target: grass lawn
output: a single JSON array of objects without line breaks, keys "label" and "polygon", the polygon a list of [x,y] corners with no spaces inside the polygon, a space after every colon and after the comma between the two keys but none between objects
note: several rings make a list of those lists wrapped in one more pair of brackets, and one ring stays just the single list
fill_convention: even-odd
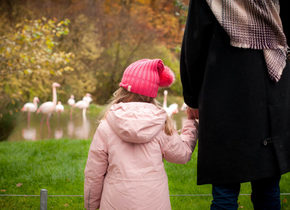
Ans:
[{"label": "grass lawn", "polygon": [[[83,195],[83,181],[84,177],[83,173],[87,157],[90,141],[84,140],[43,140],[45,141],[27,142],[0,142],[0,194],[12,194],[39,195],[41,189],[47,189],[49,195]],[[196,150],[190,163],[183,165],[165,163],[169,181],[170,195],[187,194],[211,194],[211,185],[196,186],[196,157],[197,155]],[[178,196],[171,196],[172,209],[177,210],[198,210],[209,209],[211,198],[210,196],[194,197],[186,196],[182,197]],[[0,209],[39,209],[40,203],[40,197],[0,197]],[[83,209],[83,197],[48,197],[48,209]],[[282,177],[281,186],[281,193],[290,192],[290,172]],[[240,196],[240,208],[249,209],[253,209],[250,200],[250,196]],[[290,196],[282,196],[282,209],[290,209]],[[241,193],[250,193],[250,185],[247,183],[242,185]]]}]

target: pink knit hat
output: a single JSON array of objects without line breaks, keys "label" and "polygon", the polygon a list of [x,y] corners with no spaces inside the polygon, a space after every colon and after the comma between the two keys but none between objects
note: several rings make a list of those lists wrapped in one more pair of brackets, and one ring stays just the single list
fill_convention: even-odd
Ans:
[{"label": "pink knit hat", "polygon": [[174,74],[167,66],[164,66],[162,59],[143,59],[135,62],[129,65],[124,72],[121,82],[118,86],[125,88],[127,91],[154,98],[157,96],[158,88],[161,87],[169,87],[173,83],[175,79]]}]

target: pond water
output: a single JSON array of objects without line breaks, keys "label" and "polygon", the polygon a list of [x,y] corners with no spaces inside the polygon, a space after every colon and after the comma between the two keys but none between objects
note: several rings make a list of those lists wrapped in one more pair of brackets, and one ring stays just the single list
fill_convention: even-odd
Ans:
[{"label": "pond water", "polygon": [[[50,139],[59,139],[63,138],[70,139],[92,139],[93,136],[98,124],[98,115],[89,111],[88,109],[85,119],[82,115],[82,110],[74,110],[71,117],[69,111],[65,109],[65,111],[59,115],[56,113],[53,114],[50,119],[49,124],[46,123],[46,117],[42,122],[42,116],[32,112],[30,122],[30,124],[27,120],[27,113],[21,113],[17,120],[17,124],[12,134],[8,137],[8,141],[20,141],[24,140],[29,141],[41,140]],[[174,115],[173,118],[175,126],[178,130],[182,127],[183,122],[186,118],[184,112],[180,111],[180,112]],[[96,106],[92,104],[91,106]]]}]

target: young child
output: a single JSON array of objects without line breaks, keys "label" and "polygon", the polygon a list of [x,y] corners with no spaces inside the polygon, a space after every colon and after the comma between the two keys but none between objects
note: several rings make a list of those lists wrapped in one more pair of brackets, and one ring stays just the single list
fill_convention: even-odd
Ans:
[{"label": "young child", "polygon": [[180,135],[174,130],[166,113],[157,103],[154,98],[157,96],[159,86],[166,87],[170,86],[174,80],[174,74],[168,67],[164,66],[162,60],[158,59],[144,59],[135,62],[128,66],[124,73],[119,89],[114,93],[114,97],[109,108],[97,129],[90,147],[85,172],[84,196],[85,208],[90,209],[99,209],[103,210],[116,209],[120,210],[127,209],[131,209],[166,210],[171,209],[169,195],[167,176],[164,167],[163,158],[170,162],[184,164],[189,161],[197,140],[197,123],[194,121],[190,111],[187,112],[188,118],[184,126]]}]

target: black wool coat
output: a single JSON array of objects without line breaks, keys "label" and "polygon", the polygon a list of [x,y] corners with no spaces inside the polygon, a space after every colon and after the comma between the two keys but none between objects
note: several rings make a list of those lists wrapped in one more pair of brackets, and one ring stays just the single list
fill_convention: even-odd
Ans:
[{"label": "black wool coat", "polygon": [[[205,0],[191,0],[184,35],[180,63],[181,78],[185,103],[193,108],[199,108],[200,117],[198,155],[197,178],[197,184],[224,184],[250,181],[282,174],[290,171],[290,64],[288,60],[280,80],[277,84],[269,78],[262,50],[244,49],[230,46],[229,37],[216,20]],[[286,35],[289,41],[289,24],[290,18],[285,16],[282,9],[281,16]]]}]

